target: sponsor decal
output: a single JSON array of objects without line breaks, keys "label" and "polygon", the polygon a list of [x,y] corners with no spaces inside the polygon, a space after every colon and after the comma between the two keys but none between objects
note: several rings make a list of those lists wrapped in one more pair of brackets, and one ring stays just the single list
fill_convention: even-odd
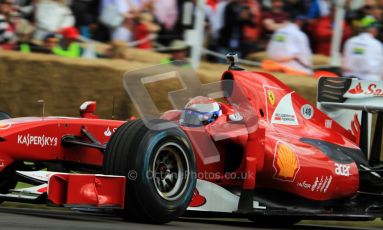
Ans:
[{"label": "sponsor decal", "polygon": [[17,140],[17,144],[29,146],[31,145],[44,147],[49,146],[57,146],[58,144],[58,138],[56,137],[51,137],[43,135],[41,136],[37,136],[28,134],[26,135],[18,135]]},{"label": "sponsor decal", "polygon": [[110,137],[117,129],[118,128],[113,128],[111,131],[110,126],[109,128],[108,126],[106,131],[104,131],[104,135],[107,137]]},{"label": "sponsor decal", "polygon": [[357,84],[349,89],[345,95],[345,97],[352,97],[359,96],[357,97],[366,96],[383,96],[383,85],[379,82],[358,82]]},{"label": "sponsor decal", "polygon": [[301,109],[301,113],[304,118],[308,120],[312,118],[314,114],[314,109],[311,105],[307,104],[306,104],[302,106]]},{"label": "sponsor decal", "polygon": [[365,92],[366,95],[381,96],[383,96],[383,89],[379,88],[378,88],[377,84],[373,83],[369,85],[367,89],[367,92]]},{"label": "sponsor decal", "polygon": [[10,123],[9,123],[0,122],[0,130],[4,130],[9,128],[13,125]]},{"label": "sponsor decal", "polygon": [[[292,122],[294,122],[296,118],[295,115],[287,114],[280,113],[276,113],[274,119],[274,121],[279,121],[287,123]],[[276,123],[278,122],[273,122]]]},{"label": "sponsor decal", "polygon": [[349,90],[348,92],[352,94],[360,94],[364,92],[362,88],[361,83],[358,83],[356,87]]},{"label": "sponsor decal", "polygon": [[46,193],[48,189],[48,187],[43,187],[39,189],[38,188],[37,192],[42,193]]},{"label": "sponsor decal", "polygon": [[300,167],[298,158],[297,156],[288,145],[284,143],[278,142],[275,149],[273,165],[276,171],[274,177],[276,179],[282,180],[284,181],[293,182]]},{"label": "sponsor decal", "polygon": [[319,180],[317,176],[312,186],[311,187],[311,191],[315,191],[316,187],[317,188],[319,181]]},{"label": "sponsor decal", "polygon": [[272,90],[268,90],[267,92],[268,98],[269,103],[273,106],[274,106],[276,100],[275,95],[275,94]]},{"label": "sponsor decal", "polygon": [[280,100],[280,101],[272,116],[272,118],[271,123],[275,124],[292,125],[298,125],[298,121],[295,112],[293,108],[291,93],[290,93],[286,95]]},{"label": "sponsor decal", "polygon": [[[327,181],[327,177],[326,176],[327,185],[326,183],[323,189],[323,192],[327,192],[328,189],[331,184],[333,178],[331,175]],[[322,189],[321,187],[321,191],[322,193]]]},{"label": "sponsor decal", "polygon": [[326,119],[325,122],[325,126],[327,129],[331,129],[332,127],[332,125],[333,121],[328,119]]},{"label": "sponsor decal", "polygon": [[305,181],[301,182],[299,182],[297,183],[297,187],[305,188],[306,189],[310,189],[311,188],[311,184],[310,184]]},{"label": "sponsor decal", "polygon": [[282,97],[283,99],[285,95],[289,93],[286,91],[288,90],[280,88],[266,85],[263,85],[263,89],[264,99],[266,103],[266,116],[268,124],[272,120],[272,116],[277,108],[280,107],[279,102],[280,104]]},{"label": "sponsor decal", "polygon": [[105,130],[104,135],[108,137],[112,135],[112,131],[111,133],[109,126],[106,131]]},{"label": "sponsor decal", "polygon": [[199,191],[196,189],[195,189],[193,194],[191,202],[189,203],[189,207],[198,207],[203,206],[206,202],[206,198],[199,194]]},{"label": "sponsor decal", "polygon": [[287,37],[283,34],[277,34],[273,36],[272,40],[277,42],[281,42],[281,43],[285,42],[286,38]]},{"label": "sponsor decal", "polygon": [[363,55],[365,53],[365,49],[360,47],[356,47],[352,49],[352,53],[358,55]]},{"label": "sponsor decal", "polygon": [[336,163],[335,164],[335,173],[336,175],[345,176],[347,177],[350,176],[350,167],[351,166],[342,164]]},{"label": "sponsor decal", "polygon": [[319,176],[321,177],[316,177],[315,181],[313,183],[305,182],[307,181],[299,182],[297,183],[297,187],[309,190],[312,192],[315,192],[326,193],[328,189],[332,182],[333,177],[331,176]]}]

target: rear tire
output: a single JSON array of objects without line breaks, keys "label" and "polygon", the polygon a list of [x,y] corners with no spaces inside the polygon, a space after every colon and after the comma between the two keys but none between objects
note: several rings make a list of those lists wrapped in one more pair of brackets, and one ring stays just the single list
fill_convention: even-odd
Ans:
[{"label": "rear tire", "polygon": [[[8,190],[15,188],[15,185],[16,187],[18,180],[17,182],[16,167],[16,163],[12,163],[14,164],[9,165],[4,169],[0,172],[0,193],[2,194],[6,194],[10,191]],[[10,119],[11,117],[8,113],[0,111],[0,120]],[[4,202],[4,201],[0,199],[0,204]]]},{"label": "rear tire", "polygon": [[[160,224],[171,221],[182,215],[188,206],[193,194],[196,182],[195,171],[195,158],[192,146],[184,132],[178,127],[156,130],[148,128],[142,120],[137,120],[128,122],[121,126],[112,136],[107,146],[104,158],[104,173],[109,174],[126,176],[125,207],[119,214],[127,220]],[[165,121],[159,120],[150,123],[157,127],[166,123]]]}]

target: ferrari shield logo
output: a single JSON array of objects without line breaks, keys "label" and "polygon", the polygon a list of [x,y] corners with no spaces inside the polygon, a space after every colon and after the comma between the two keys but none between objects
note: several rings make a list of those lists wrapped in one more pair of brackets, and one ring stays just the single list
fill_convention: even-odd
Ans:
[{"label": "ferrari shield logo", "polygon": [[273,165],[276,171],[274,177],[274,178],[285,181],[293,182],[297,173],[299,169],[299,161],[297,156],[290,147],[286,144],[279,142],[278,142],[276,146]]},{"label": "ferrari shield logo", "polygon": [[267,92],[268,98],[269,101],[272,106],[274,106],[275,102],[275,95],[273,91],[272,90],[268,90]]}]

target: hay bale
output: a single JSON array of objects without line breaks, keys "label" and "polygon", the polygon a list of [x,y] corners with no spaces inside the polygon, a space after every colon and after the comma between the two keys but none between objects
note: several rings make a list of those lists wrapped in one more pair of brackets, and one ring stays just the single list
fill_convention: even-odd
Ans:
[{"label": "hay bale", "polygon": [[[113,96],[115,99],[116,118],[123,119],[137,114],[122,85],[122,76],[126,71],[148,67],[159,63],[166,55],[143,50],[129,49],[125,51],[127,60],[110,60],[98,59],[94,60],[82,59],[68,59],[51,55],[37,54],[24,54],[17,52],[0,52],[0,85],[1,89],[0,100],[0,109],[9,112],[14,116],[28,116],[41,114],[41,106],[35,102],[43,98],[46,102],[46,110],[48,115],[77,116],[79,105],[86,100],[96,100],[98,104],[97,113],[106,118],[111,117]],[[176,79],[150,84],[146,86],[159,109],[163,111],[171,108],[167,98],[167,93],[174,90],[181,89],[181,84]],[[308,77],[290,76],[283,74],[276,74],[276,76],[306,98],[312,103],[315,103],[316,80]],[[208,83],[220,80],[222,72],[227,69],[227,65],[219,64],[213,64],[204,62],[196,73],[202,83]],[[248,70],[260,70],[254,68]]]},{"label": "hay bale", "polygon": [[[312,60],[314,68],[316,66],[320,66],[329,65],[330,58],[327,56],[319,54],[314,54],[313,56],[313,60]],[[267,55],[266,52],[255,52],[257,53],[252,53],[247,56],[246,58],[250,60],[258,62],[262,62],[263,60],[267,59]]]}]

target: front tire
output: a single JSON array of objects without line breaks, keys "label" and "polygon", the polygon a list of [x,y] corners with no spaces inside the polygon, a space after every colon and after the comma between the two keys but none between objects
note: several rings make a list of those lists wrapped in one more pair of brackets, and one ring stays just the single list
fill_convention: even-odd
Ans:
[{"label": "front tire", "polygon": [[[2,194],[6,194],[8,193],[10,189],[14,189],[18,182],[16,173],[17,163],[15,162],[8,166],[0,172],[0,193]],[[4,202],[5,201],[0,199],[0,204]]]},{"label": "front tire", "polygon": [[192,197],[196,182],[195,173],[195,158],[192,146],[184,132],[178,127],[174,127],[163,129],[157,129],[160,126],[166,124],[166,121],[158,120],[151,123],[156,129],[149,129],[142,120],[137,120],[128,122],[121,126],[111,138],[106,150],[104,158],[104,171],[106,174],[121,175],[126,176],[125,208],[119,213],[124,219],[143,222],[147,222],[160,224],[172,221],[184,213]]}]

